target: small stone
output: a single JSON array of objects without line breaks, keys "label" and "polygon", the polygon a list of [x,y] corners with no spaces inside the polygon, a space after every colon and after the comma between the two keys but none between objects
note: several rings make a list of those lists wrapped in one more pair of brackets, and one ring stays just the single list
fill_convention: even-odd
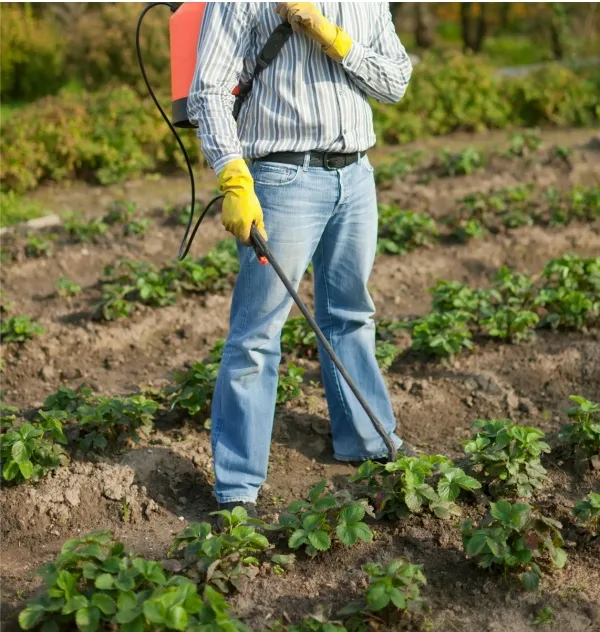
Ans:
[{"label": "small stone", "polygon": [[45,365],[41,370],[40,374],[43,380],[47,382],[53,380],[55,376],[55,370],[52,366],[48,365]]},{"label": "small stone", "polygon": [[476,390],[478,385],[476,380],[472,378],[467,378],[464,382],[465,387],[471,391],[475,391]]},{"label": "small stone", "polygon": [[496,376],[492,373],[487,371],[483,371],[476,375],[475,379],[480,389],[490,394],[495,395],[499,395],[502,393],[502,389],[499,384]]},{"label": "small stone", "polygon": [[179,560],[173,559],[164,559],[166,560],[161,560],[161,564],[164,569],[168,572],[173,573],[178,573],[182,570],[183,566]]},{"label": "small stone", "polygon": [[79,489],[77,488],[71,488],[64,492],[64,497],[67,503],[73,507],[74,507],[80,504]]},{"label": "small stone", "polygon": [[187,498],[183,496],[179,498],[178,501],[181,505],[185,505],[187,502]]},{"label": "small stone", "polygon": [[183,521],[186,519],[182,516],[179,516],[178,519],[179,521]]},{"label": "small stone", "polygon": [[519,400],[518,409],[522,412],[528,414],[532,414],[532,415],[537,413],[536,407],[530,399],[526,398],[520,398]]},{"label": "small stone", "polygon": [[592,468],[596,470],[600,470],[600,456],[595,455],[590,458]]},{"label": "small stone", "polygon": [[463,400],[463,401],[467,407],[471,408],[473,405],[474,404],[473,397],[469,396]]},{"label": "small stone", "polygon": [[270,491],[271,489],[271,488],[270,484],[266,483],[265,482],[262,486],[262,489],[265,491]]},{"label": "small stone", "polygon": [[511,411],[513,411],[517,409],[519,404],[519,400],[517,396],[512,392],[508,392],[505,397],[505,401],[507,408]]}]

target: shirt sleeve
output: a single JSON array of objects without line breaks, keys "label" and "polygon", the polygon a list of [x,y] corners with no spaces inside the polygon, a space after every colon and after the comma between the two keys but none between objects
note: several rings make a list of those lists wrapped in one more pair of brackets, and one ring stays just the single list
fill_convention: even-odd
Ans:
[{"label": "shirt sleeve", "polygon": [[400,101],[405,94],[412,71],[412,63],[396,32],[391,13],[387,3],[382,3],[380,15],[374,28],[372,41],[368,47],[354,41],[350,50],[341,63],[351,80],[368,95],[383,103],[392,103]]},{"label": "shirt sleeve", "polygon": [[242,157],[242,150],[237,131],[237,125],[233,115],[235,96],[231,93],[239,81],[250,40],[252,14],[247,3],[225,2],[206,3],[199,40],[196,67],[187,103],[188,119],[198,127],[197,135],[200,140],[202,152],[217,175],[228,162]]}]

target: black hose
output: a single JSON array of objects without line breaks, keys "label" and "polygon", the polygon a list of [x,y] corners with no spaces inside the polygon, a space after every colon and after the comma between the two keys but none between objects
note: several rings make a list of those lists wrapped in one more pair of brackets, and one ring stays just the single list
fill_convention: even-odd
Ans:
[{"label": "black hose", "polygon": [[397,448],[353,381],[324,335],[279,265],[268,245],[254,224],[251,228],[251,238],[257,255],[264,255],[275,271],[298,307],[306,319],[333,362],[356,397],[378,433],[382,438],[388,450],[391,461],[395,461],[397,456]]},{"label": "black hose", "polygon": [[188,253],[195,235],[199,227],[207,212],[214,202],[222,196],[218,196],[211,201],[204,210],[197,222],[189,241],[187,238],[193,220],[195,205],[195,183],[191,163],[185,147],[173,125],[171,123],[157,99],[148,80],[141,53],[140,40],[140,31],[143,19],[148,11],[157,6],[168,6],[174,14],[181,3],[159,2],[155,2],[146,6],[139,16],[136,28],[136,50],[141,72],[150,95],[161,115],[169,127],[176,139],[183,153],[189,174],[191,191],[191,204],[189,220],[177,256],[178,260],[183,260]]},{"label": "black hose", "polygon": [[[395,462],[397,455],[397,449],[393,442],[349,375],[314,319],[309,312],[276,260],[271,250],[254,225],[251,228],[251,238],[257,256],[264,256],[272,266],[333,362],[356,397],[388,449],[390,460]],[[221,195],[214,197],[202,212],[190,237],[186,239],[193,221],[195,202],[195,184],[192,167],[186,150],[176,130],[160,105],[148,80],[142,58],[140,44],[140,30],[143,18],[149,10],[156,6],[168,6],[174,13],[180,4],[165,2],[156,2],[145,7],[138,19],[136,30],[136,50],[141,72],[150,95],[163,118],[175,137],[183,153],[187,166],[190,179],[191,193],[191,203],[190,216],[178,254],[178,259],[182,260],[187,255],[200,225],[212,205],[225,196]]]}]

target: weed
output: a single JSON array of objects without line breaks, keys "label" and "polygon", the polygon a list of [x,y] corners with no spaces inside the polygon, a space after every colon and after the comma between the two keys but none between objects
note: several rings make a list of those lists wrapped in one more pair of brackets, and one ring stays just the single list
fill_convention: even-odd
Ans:
[{"label": "weed", "polygon": [[287,402],[300,397],[302,393],[300,386],[303,382],[303,378],[305,371],[302,367],[298,367],[293,363],[289,361],[285,374],[280,374],[277,389],[277,396],[276,400],[277,404],[283,404]]},{"label": "weed", "polygon": [[497,419],[487,420],[479,419],[471,427],[478,432],[469,440],[462,442],[466,454],[470,454],[472,463],[481,465],[481,476],[494,496],[515,493],[523,497],[530,497],[534,489],[541,488],[547,477],[547,472],[541,464],[540,455],[551,450],[543,440],[545,434],[540,430],[515,424],[506,419]]},{"label": "weed", "polygon": [[401,254],[419,247],[428,247],[436,241],[440,233],[434,219],[421,213],[405,210],[401,210],[392,205],[379,205],[380,224],[378,244],[378,253]]},{"label": "weed", "polygon": [[533,626],[537,626],[546,623],[550,624],[554,623],[553,613],[551,606],[546,606],[541,610],[534,620],[532,624]]},{"label": "weed", "polygon": [[600,455],[600,405],[580,396],[573,395],[568,398],[575,404],[567,410],[567,415],[573,422],[563,425],[559,433],[559,439],[571,447],[577,468],[584,469],[591,458],[595,455]]},{"label": "weed", "polygon": [[328,550],[332,545],[332,537],[346,546],[351,546],[360,540],[367,542],[372,540],[373,534],[362,518],[371,510],[365,502],[353,502],[346,491],[331,495],[325,493],[327,482],[324,478],[310,489],[307,500],[298,500],[293,502],[280,514],[278,523],[267,527],[271,530],[284,532],[289,536],[288,547],[295,550],[304,547],[309,556],[314,557],[321,551]]},{"label": "weed", "polygon": [[13,421],[8,428],[8,431],[0,436],[0,456],[2,463],[2,479],[6,481],[13,481],[17,482],[41,479],[51,470],[65,464],[67,458],[61,446],[66,444],[67,440],[63,432],[62,421],[66,418],[66,413],[48,412],[39,411],[40,419],[31,423],[24,423],[19,426]]},{"label": "weed", "polygon": [[0,324],[0,340],[7,343],[16,342],[23,343],[35,336],[44,334],[44,330],[41,326],[37,324],[28,316],[13,316],[3,320]]},{"label": "weed", "polygon": [[476,559],[480,567],[487,568],[498,566],[506,572],[513,569],[522,573],[522,580],[527,590],[539,587],[542,572],[541,565],[551,564],[560,569],[565,566],[567,555],[562,548],[561,523],[541,515],[530,505],[501,500],[491,504],[491,513],[482,520],[479,529],[474,528],[471,520],[467,520],[462,527],[463,546],[467,555]]},{"label": "weed", "polygon": [[64,299],[68,299],[75,296],[79,295],[83,289],[78,284],[62,276],[56,284],[57,292],[59,296]]},{"label": "weed", "polygon": [[591,492],[586,498],[576,503],[573,512],[578,524],[582,525],[597,535],[600,535],[600,493]]},{"label": "weed", "polygon": [[256,531],[256,527],[262,526],[262,520],[248,519],[247,512],[241,507],[237,507],[231,512],[225,510],[214,512],[210,515],[220,515],[225,529],[222,533],[214,534],[209,523],[194,523],[184,529],[174,540],[170,553],[182,552],[186,562],[193,565],[199,570],[202,581],[213,584],[221,591],[227,594],[230,585],[239,589],[246,578],[256,576],[259,562],[256,555],[268,549],[269,545],[267,538]]},{"label": "weed", "polygon": [[[460,514],[460,508],[454,503],[461,490],[472,490],[481,488],[480,482],[465,474],[460,468],[455,468],[450,460],[440,455],[424,457],[402,457],[385,465],[371,461],[364,462],[349,480],[353,483],[365,482],[378,519],[383,517],[402,518],[411,513],[421,513],[425,506],[439,518],[446,519]],[[437,487],[433,487],[436,479]]]}]

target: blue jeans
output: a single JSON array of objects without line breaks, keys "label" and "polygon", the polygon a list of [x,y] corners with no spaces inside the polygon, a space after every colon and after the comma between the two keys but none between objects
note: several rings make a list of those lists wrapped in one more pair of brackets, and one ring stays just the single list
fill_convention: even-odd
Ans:
[{"label": "blue jeans", "polygon": [[[378,216],[373,169],[365,156],[360,161],[338,170],[255,161],[250,168],[263,211],[269,246],[293,285],[296,289],[311,260],[314,268],[315,318],[324,334],[388,433],[393,433],[396,424],[388,392],[375,357],[375,325],[372,318],[375,308],[367,288],[376,250]],[[254,502],[267,474],[281,355],[280,333],[293,305],[292,299],[272,267],[260,265],[252,248],[239,245],[240,270],[232,296],[229,332],[224,349],[213,400],[211,438],[216,482],[214,491],[218,502]],[[325,350],[319,349],[322,379],[329,411],[335,458],[342,461],[356,461],[387,455],[387,448]],[[402,442],[395,434],[393,438],[399,447]]]}]

